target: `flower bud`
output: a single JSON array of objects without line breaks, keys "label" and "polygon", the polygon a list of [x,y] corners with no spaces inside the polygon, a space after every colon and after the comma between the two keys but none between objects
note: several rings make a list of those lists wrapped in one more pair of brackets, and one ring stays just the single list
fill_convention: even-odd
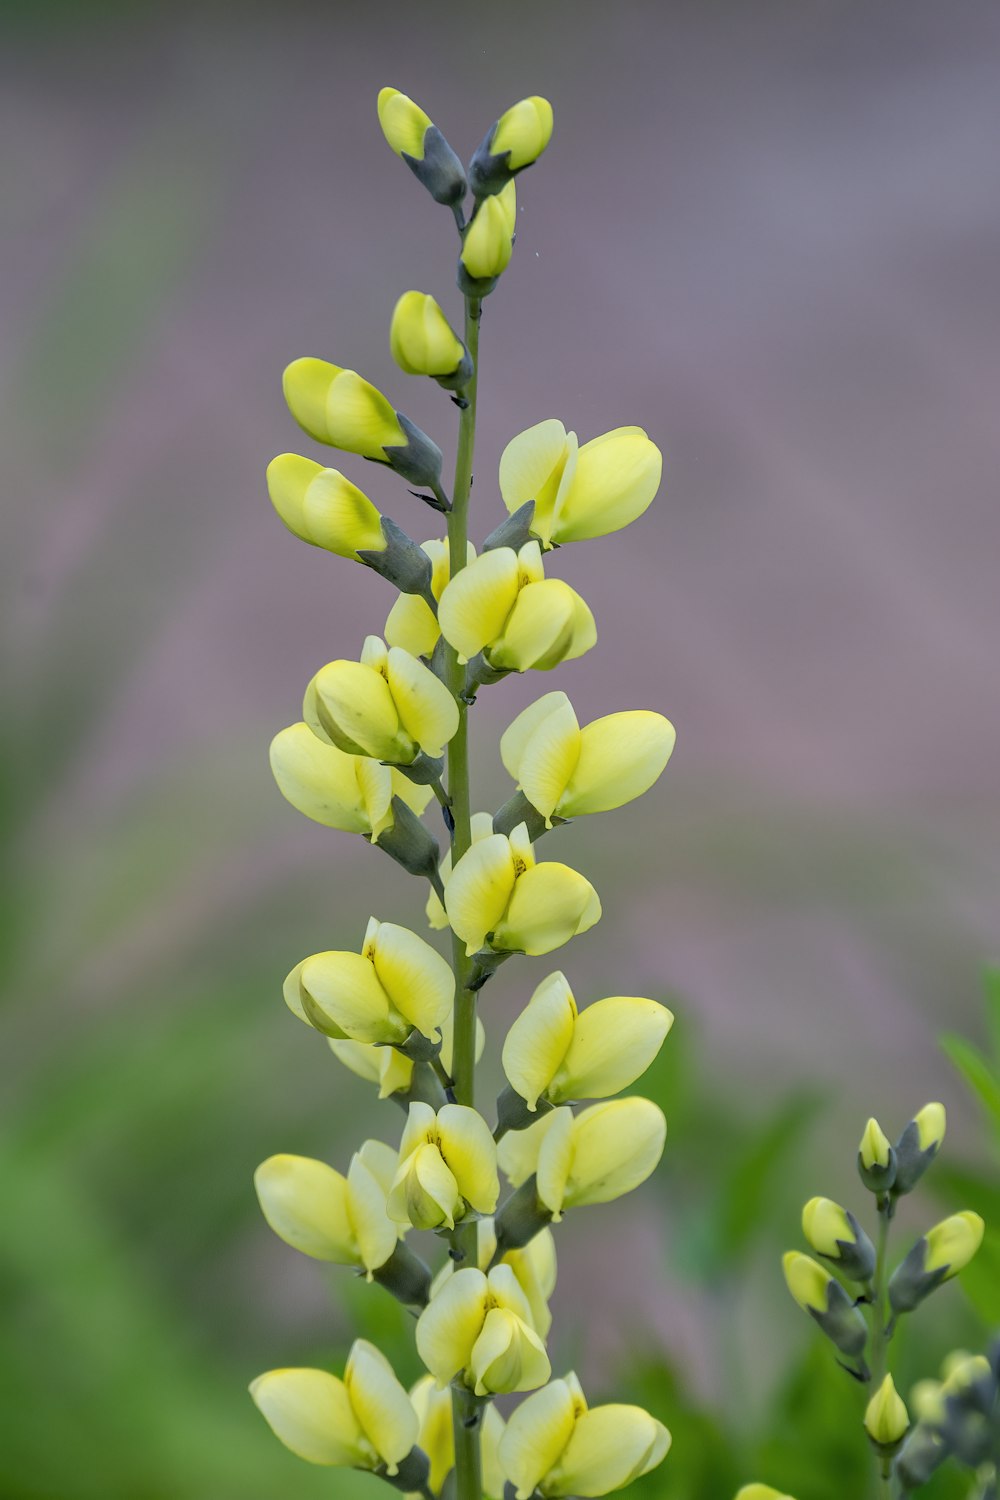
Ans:
[{"label": "flower bud", "polygon": [[808,1256],[791,1250],[783,1258],[783,1270],[789,1291],[800,1307],[808,1313],[842,1353],[851,1357],[861,1356],[867,1341],[867,1329],[864,1318],[838,1281]]},{"label": "flower bud", "polygon": [[473,191],[479,199],[500,192],[517,173],[534,163],[547,147],[553,131],[553,111],[549,101],[539,96],[531,96],[510,107],[491,128],[476,151],[470,164],[469,179]]},{"label": "flower bud", "polygon": [[404,161],[437,202],[447,205],[459,204],[467,192],[465,173],[459,158],[425,112],[406,95],[391,87],[384,87],[378,95],[378,117],[385,137],[392,150]]},{"label": "flower bud", "polygon": [[565,819],[616,809],[640,796],[654,784],[670,759],[676,737],[672,724],[660,714],[641,710],[616,713],[593,721],[581,730],[573,706],[565,693],[558,691],[545,695],[516,716],[500,740],[500,751],[504,766],[549,828],[555,818]]},{"label": "flower bud", "polygon": [[275,509],[289,531],[306,542],[341,556],[357,560],[359,550],[383,551],[386,546],[379,513],[371,501],[336,469],[327,468],[299,455],[285,453],[272,460],[266,474],[269,495]]},{"label": "flower bud", "polygon": [[417,1321],[416,1345],[423,1362],[442,1387],[457,1377],[479,1396],[535,1389],[548,1379],[550,1366],[544,1345],[532,1325],[530,1307],[510,1266],[500,1264],[487,1273],[471,1267],[457,1270],[436,1293]]},{"label": "flower bud", "polygon": [[[401,647],[415,657],[430,658],[441,636],[436,612],[431,609],[425,594],[420,598],[415,591],[399,596],[386,619],[384,634],[387,645]],[[430,594],[438,602],[450,578],[450,558],[447,540],[431,539],[420,545],[430,565]],[[467,547],[467,562],[471,562],[477,554],[474,547],[470,542]]]},{"label": "flower bud", "polygon": [[939,1434],[919,1424],[909,1434],[893,1465],[893,1473],[905,1493],[924,1486],[948,1455],[948,1447]]},{"label": "flower bud", "polygon": [[314,955],[300,962],[285,980],[285,1000],[294,1013],[329,1036],[382,1045],[403,1046],[414,1030],[433,1043],[454,1001],[454,978],[448,962],[420,937],[405,928],[373,918],[369,922],[361,953],[334,951]]},{"label": "flower bud", "polygon": [[452,929],[466,944],[467,955],[472,956],[487,942],[496,951],[522,951],[533,956],[547,953],[569,941],[574,936],[590,929],[600,919],[601,907],[596,891],[584,877],[565,865],[553,862],[537,864],[523,824],[509,836],[493,834],[472,845],[453,869],[445,889],[445,907]]},{"label": "flower bud", "polygon": [[554,1381],[523,1401],[510,1418],[499,1444],[499,1459],[518,1500],[527,1500],[537,1492],[546,1497],[595,1497],[621,1489],[659,1465],[669,1451],[672,1436],[664,1426],[639,1407],[619,1404],[589,1408],[577,1377],[573,1373]]},{"label": "flower bud", "polygon": [[752,1483],[741,1487],[734,1500],[792,1500],[794,1498],[778,1491],[771,1486],[760,1483]]},{"label": "flower bud", "polygon": [[368,836],[373,843],[395,825],[393,802],[398,797],[415,815],[422,812],[433,794],[429,786],[418,786],[402,774],[367,757],[350,754],[319,738],[306,723],[300,722],[281,731],[270,744],[270,765],[279,790],[292,806],[318,824]]},{"label": "flower bud", "polygon": [[897,1315],[912,1310],[941,1284],[958,1274],[972,1259],[982,1243],[985,1226],[981,1217],[974,1212],[964,1211],[951,1216],[936,1225],[916,1243],[891,1277],[888,1290],[891,1307]]},{"label": "flower bud", "polygon": [[865,1186],[875,1193],[885,1192],[892,1188],[896,1173],[896,1153],[876,1120],[871,1117],[865,1128],[859,1148],[858,1159],[858,1171]]},{"label": "flower bud", "polygon": [[831,1200],[816,1196],[805,1205],[802,1216],[803,1233],[811,1248],[819,1254],[836,1262],[841,1270],[849,1279],[860,1282],[869,1282],[875,1270],[876,1256],[874,1245],[853,1215]]},{"label": "flower bud", "polygon": [[283,386],[286,402],[294,419],[315,440],[389,465],[412,484],[434,486],[441,480],[442,453],[430,439],[390,405],[385,396],[355,372],[311,356],[293,361],[284,371]]},{"label": "flower bud", "polygon": [[466,296],[480,298],[489,294],[510,262],[516,225],[516,191],[512,180],[500,193],[479,203],[472,219],[465,230],[458,268],[458,285]]},{"label": "flower bud", "polygon": [[346,1178],[324,1163],[294,1155],[270,1156],[255,1172],[255,1187],[265,1219],[277,1235],[294,1248],[315,1259],[362,1268],[370,1282],[374,1271],[388,1261],[398,1243],[398,1229],[387,1215],[385,1192],[359,1153],[354,1155]]},{"label": "flower bud", "polygon": [[922,1108],[907,1126],[895,1147],[897,1165],[893,1191],[898,1195],[910,1192],[938,1153],[945,1134],[946,1118],[944,1107],[939,1103],[930,1103]]},{"label": "flower bud", "polygon": [[883,1450],[892,1450],[900,1444],[909,1427],[909,1416],[905,1404],[897,1392],[891,1374],[886,1374],[882,1383],[868,1403],[864,1418],[865,1429],[873,1444]]},{"label": "flower bud", "polygon": [[405,374],[433,376],[445,389],[458,390],[467,384],[473,372],[472,363],[463,343],[452,330],[442,310],[432,295],[410,290],[400,297],[394,310],[390,332],[390,344],[393,357]]},{"label": "flower bud", "polygon": [[518,552],[503,547],[482,554],[451,580],[440,596],[439,621],[443,635],[459,654],[459,662],[468,662],[482,651],[488,666],[497,671],[549,670],[588,651],[597,642],[593,616],[583,599],[562,580],[545,579],[538,542],[530,542]]},{"label": "flower bud", "polygon": [[555,1106],[582,1099],[606,1098],[633,1083],[653,1062],[674,1021],[671,1011],[653,1000],[631,997],[613,997],[595,1002],[580,1014],[566,978],[559,970],[543,980],[507,1034],[502,1056],[505,1075],[533,1113],[542,1097]]},{"label": "flower bud", "polygon": [[401,1142],[398,1167],[388,1198],[388,1214],[394,1221],[423,1229],[452,1228],[471,1210],[480,1214],[494,1212],[499,1194],[496,1147],[485,1119],[470,1107],[448,1104],[436,1113],[428,1104],[412,1102]]},{"label": "flower bud", "polygon": [[[418,1445],[428,1456],[430,1463],[428,1484],[432,1494],[440,1497],[446,1480],[453,1469],[455,1460],[452,1400],[449,1389],[440,1389],[432,1375],[425,1375],[415,1384],[410,1393],[410,1398],[420,1420]],[[504,1422],[495,1406],[491,1402],[482,1412],[481,1429],[482,1485],[487,1500],[501,1500],[504,1488],[504,1476],[499,1466],[498,1446],[504,1430]]]},{"label": "flower bud", "polygon": [[506,446],[500,461],[500,490],[509,512],[514,513],[531,500],[536,505],[530,529],[545,547],[603,536],[624,528],[646,511],[659,488],[662,469],[661,453],[640,427],[617,428],[579,446],[577,436],[556,419],[548,419],[519,434]]},{"label": "flower bud", "polygon": [[296,1455],[315,1464],[356,1468],[374,1471],[384,1465],[389,1475],[394,1475],[416,1442],[420,1423],[409,1399],[384,1356],[368,1342],[358,1339],[352,1347],[343,1381],[325,1371],[312,1369],[278,1369],[260,1376],[250,1384],[251,1396],[277,1437]]},{"label": "flower bud", "polygon": [[[450,691],[423,663],[398,647],[387,648],[379,637],[368,636],[359,661],[337,660],[322,668],[311,681],[305,695],[303,714],[312,731],[350,755],[365,755],[394,765],[412,767],[421,755],[435,761],[458,729],[459,711]],[[422,781],[436,779],[436,774],[414,777]]]}]

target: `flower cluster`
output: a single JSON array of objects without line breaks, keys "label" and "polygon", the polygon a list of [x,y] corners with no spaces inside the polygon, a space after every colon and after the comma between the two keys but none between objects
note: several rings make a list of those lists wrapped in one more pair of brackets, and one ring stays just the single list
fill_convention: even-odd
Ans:
[{"label": "flower cluster", "polygon": [[[591,651],[598,637],[591,608],[565,580],[546,572],[560,546],[612,533],[643,515],[660,485],[661,454],[640,427],[621,427],[583,442],[552,418],[514,437],[500,459],[499,491],[508,514],[477,549],[468,538],[481,310],[513,256],[517,178],[548,146],[553,110],[541,97],[522,100],[496,120],[466,168],[430,118],[406,95],[384,88],[377,111],[386,140],[435,200],[451,210],[460,239],[456,279],[465,304],[461,334],[432,296],[411,288],[396,301],[388,343],[401,371],[438,382],[460,411],[454,483],[446,490],[440,446],[359,373],[319,357],[297,358],[284,373],[284,397],[297,424],[316,442],[399,474],[448,529],[418,544],[339,469],[291,452],[269,464],[267,484],[277,515],[296,538],[375,571],[397,591],[381,633],[316,671],[304,690],[300,717],[274,737],[269,758],[280,793],[310,820],[364,837],[426,883],[429,929],[450,932],[450,962],[421,934],[373,915],[357,948],[320,951],[297,961],[284,982],[284,1001],[298,1019],[323,1036],[337,1060],[407,1112],[398,1143],[365,1140],[344,1170],[293,1154],[272,1155],[255,1174],[265,1220],[291,1248],[376,1281],[416,1313],[415,1346],[427,1373],[407,1392],[382,1354],[365,1340],[355,1343],[342,1378],[322,1369],[275,1369],[252,1383],[253,1399],[279,1439],[306,1461],[372,1471],[405,1493],[465,1500],[606,1495],[660,1464],[671,1444],[667,1428],[641,1408],[616,1404],[590,1407],[575,1374],[554,1375],[547,1347],[556,1267],[552,1225],[586,1205],[615,1200],[647,1180],[663,1153],[667,1122],[658,1106],[644,1097],[618,1098],[653,1062],[674,1020],[655,999],[615,994],[581,1005],[562,970],[543,977],[502,1043],[505,1082],[493,1122],[475,1107],[474,1068],[487,1039],[476,1012],[480,990],[511,955],[546,956],[594,926],[603,914],[598,892],[582,872],[536,854],[538,839],[572,818],[616,810],[652,788],[675,745],[669,720],[647,709],[617,712],[583,725],[564,691],[546,692],[512,720],[499,747],[514,790],[497,812],[472,811],[466,722],[478,693],[513,673],[550,671]],[[423,819],[438,804],[448,837],[443,849]],[[492,1398],[527,1393],[505,1425]],[[447,1253],[436,1272],[424,1257],[435,1243]]]},{"label": "flower cluster", "polygon": [[[949,1453],[943,1434],[947,1419],[958,1432],[963,1401],[958,1386],[982,1400],[979,1378],[986,1373],[978,1364],[964,1365],[952,1385],[923,1382],[921,1419],[915,1427],[888,1366],[891,1342],[901,1316],[911,1312],[939,1286],[959,1274],[975,1255],[984,1237],[984,1221],[973,1211],[956,1212],[921,1235],[893,1270],[889,1261],[889,1233],[899,1199],[915,1187],[938,1154],[945,1135],[946,1119],[943,1105],[930,1102],[916,1114],[893,1145],[875,1119],[867,1121],[856,1157],[860,1179],[876,1199],[877,1235],[874,1243],[852,1212],[826,1197],[812,1197],[802,1210],[802,1234],[814,1255],[789,1250],[782,1260],[789,1293],[837,1349],[842,1368],[868,1391],[862,1424],[877,1460],[885,1494],[891,1481],[905,1494],[925,1482]],[[778,1493],[763,1485],[752,1485],[741,1491],[738,1500],[782,1500]],[[951,1447],[961,1452],[961,1442],[956,1438]]]}]

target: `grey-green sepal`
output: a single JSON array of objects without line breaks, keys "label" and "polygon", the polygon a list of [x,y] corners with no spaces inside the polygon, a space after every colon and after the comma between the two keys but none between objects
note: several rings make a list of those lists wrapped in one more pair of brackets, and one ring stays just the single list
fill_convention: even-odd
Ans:
[{"label": "grey-green sepal", "polygon": [[431,124],[425,131],[423,139],[424,159],[419,160],[403,152],[402,159],[435,200],[442,205],[449,206],[461,203],[468,190],[465,172],[461,161],[437,126]]},{"label": "grey-green sepal", "polygon": [[491,293],[499,281],[499,276],[482,278],[473,277],[468,272],[460,255],[458,262],[457,277],[458,285],[464,296],[481,300]]},{"label": "grey-green sepal", "polygon": [[482,547],[483,552],[507,546],[516,552],[529,541],[533,539],[531,529],[535,508],[535,500],[529,500],[512,513],[486,537]]},{"label": "grey-green sepal", "polygon": [[890,1304],[895,1315],[910,1312],[944,1281],[948,1273],[949,1265],[943,1265],[930,1272],[925,1269],[929,1241],[923,1235],[913,1246],[890,1279],[888,1289]]},{"label": "grey-green sepal", "polygon": [[857,1157],[857,1169],[863,1183],[872,1193],[881,1194],[890,1191],[895,1183],[897,1168],[896,1154],[894,1149],[890,1148],[888,1163],[884,1167],[874,1164],[867,1168],[859,1150]]},{"label": "grey-green sepal", "polygon": [[399,1465],[396,1474],[390,1477],[383,1465],[373,1471],[377,1476],[393,1487],[405,1494],[426,1494],[430,1471],[429,1459],[420,1448],[414,1447]]},{"label": "grey-green sepal", "polygon": [[509,168],[510,150],[495,154],[491,151],[491,144],[499,124],[498,120],[493,123],[474,153],[469,164],[468,179],[473,193],[478,199],[491,196],[502,191],[515,175]]},{"label": "grey-green sepal", "polygon": [[497,1264],[509,1251],[521,1248],[531,1242],[541,1230],[551,1222],[552,1212],[540,1201],[537,1191],[536,1178],[533,1174],[502,1204],[495,1218],[496,1246],[493,1263]]},{"label": "grey-green sepal", "polygon": [[399,1103],[406,1112],[411,1102],[423,1102],[429,1104],[436,1112],[446,1104],[453,1101],[446,1092],[440,1079],[430,1064],[425,1062],[416,1062],[414,1066],[409,1088],[392,1094],[391,1098]]},{"label": "grey-green sepal", "polygon": [[448,374],[433,377],[442,388],[452,391],[461,391],[467,386],[474,373],[474,365],[472,359],[463,344],[463,356],[454,370]]},{"label": "grey-green sepal", "polygon": [[551,1111],[553,1106],[547,1099],[539,1097],[535,1110],[530,1110],[526,1101],[509,1083],[497,1097],[497,1127],[494,1133],[497,1140],[510,1131],[517,1131],[525,1129],[536,1123],[541,1116]]},{"label": "grey-green sepal", "polygon": [[868,1329],[863,1315],[839,1282],[832,1278],[828,1284],[826,1310],[821,1311],[809,1306],[808,1312],[823,1332],[843,1354],[851,1358],[857,1358],[862,1355],[867,1343]]},{"label": "grey-green sepal", "polygon": [[383,831],[376,840],[376,845],[385,852],[411,874],[431,879],[437,876],[440,862],[440,851],[437,842],[413,811],[399,796],[394,796],[391,804],[394,820],[392,827]]},{"label": "grey-green sepal", "polygon": [[822,1256],[822,1252],[818,1252],[822,1258],[830,1260],[850,1280],[861,1283],[870,1282],[876,1268],[876,1251],[874,1245],[854,1215],[848,1210],[844,1210],[853,1236],[851,1240],[836,1240],[839,1254],[835,1256]]},{"label": "grey-green sepal", "polygon": [[421,596],[436,615],[437,605],[431,590],[432,565],[428,554],[390,518],[382,514],[380,519],[381,529],[387,546],[381,551],[359,551],[357,555],[364,564],[388,580],[402,593]]},{"label": "grey-green sepal", "polygon": [[927,1482],[935,1471],[948,1456],[948,1446],[937,1432],[923,1424],[917,1424],[907,1437],[895,1461],[893,1472],[903,1490],[909,1492],[918,1488]]},{"label": "grey-green sepal", "polygon": [[441,477],[443,458],[441,451],[431,439],[402,413],[396,412],[396,418],[407,439],[406,444],[382,449],[390,466],[408,482],[419,486],[438,487]]},{"label": "grey-green sepal", "polygon": [[[518,790],[497,811],[493,817],[493,832],[508,835],[522,822],[526,824],[529,839],[534,843],[548,831],[544,818],[528,800],[522,791]],[[553,816],[552,827],[564,824],[569,820]]]},{"label": "grey-green sepal", "polygon": [[474,956],[472,962],[472,970],[467,988],[474,993],[480,990],[497,971],[502,964],[520,950],[495,950],[487,948],[478,951]]},{"label": "grey-green sepal", "polygon": [[892,1190],[897,1196],[910,1192],[936,1157],[940,1148],[940,1141],[935,1141],[926,1149],[921,1150],[919,1127],[914,1119],[907,1125],[895,1146],[896,1170]]},{"label": "grey-green sepal", "polygon": [[497,669],[491,666],[484,653],[480,652],[469,660],[466,670],[466,676],[462,691],[463,700],[470,705],[474,702],[479,688],[484,685],[492,685],[500,681],[510,673],[511,669]]},{"label": "grey-green sepal", "polygon": [[372,1272],[373,1279],[386,1289],[403,1305],[422,1308],[427,1305],[431,1295],[432,1276],[430,1270],[423,1260],[408,1248],[404,1242],[400,1241],[386,1262]]},{"label": "grey-green sepal", "polygon": [[433,785],[440,782],[444,769],[444,757],[431,757],[421,750],[410,763],[404,764],[389,762],[382,762],[419,785]]}]

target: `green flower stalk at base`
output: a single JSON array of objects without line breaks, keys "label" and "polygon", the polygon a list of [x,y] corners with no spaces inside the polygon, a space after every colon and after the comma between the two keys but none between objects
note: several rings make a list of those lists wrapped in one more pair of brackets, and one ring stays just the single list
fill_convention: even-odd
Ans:
[{"label": "green flower stalk at base", "polygon": [[[355,483],[355,475],[290,452],[268,466],[267,492],[286,529],[305,543],[377,573],[397,591],[381,636],[367,634],[359,659],[335,658],[316,672],[303,693],[301,719],[274,736],[269,759],[281,795],[315,824],[359,835],[421,881],[430,930],[447,934],[449,958],[406,926],[372,917],[359,951],[335,947],[325,924],[283,982],[284,1001],[347,1070],[407,1111],[398,1148],[366,1140],[343,1173],[322,1161],[284,1151],[267,1157],[254,1177],[263,1216],[285,1244],[314,1260],[347,1267],[410,1310],[423,1374],[408,1393],[373,1344],[356,1342],[342,1379],[325,1369],[274,1369],[252,1383],[252,1397],[279,1440],[307,1462],[365,1470],[416,1500],[553,1500],[609,1494],[652,1470],[668,1453],[671,1435],[657,1418],[632,1405],[588,1406],[575,1375],[553,1381],[549,1349],[557,1259],[551,1224],[640,1187],[658,1165],[667,1135],[663,1111],[644,1097],[613,1098],[652,1064],[674,1021],[656,1000],[616,993],[578,1010],[569,979],[560,971],[539,982],[502,1047],[508,1082],[490,1118],[476,1106],[476,1064],[487,1040],[477,1014],[480,991],[504,963],[562,948],[601,919],[601,901],[586,875],[555,859],[538,861],[533,842],[581,814],[614,811],[652,788],[671,757],[675,730],[662,713],[630,708],[581,725],[565,692],[546,693],[512,720],[499,748],[517,790],[496,813],[473,812],[469,724],[477,697],[513,674],[553,671],[591,651],[598,637],[592,611],[568,581],[545,573],[560,543],[605,535],[640,517],[660,483],[660,453],[639,428],[620,427],[582,445],[559,422],[541,422],[506,445],[493,517],[477,550],[469,535],[482,307],[512,259],[518,206],[514,179],[543,153],[553,130],[550,104],[533,96],[501,113],[466,170],[426,111],[398,89],[379,93],[378,118],[388,144],[455,222],[463,319],[453,321],[430,294],[411,289],[396,297],[388,341],[399,368],[454,393],[442,414],[459,413],[454,480],[444,492],[441,448],[356,372],[314,357],[294,360],[282,381],[290,413],[313,440],[395,472],[446,518],[447,532],[419,545]],[[413,1229],[439,1248],[430,1266],[406,1242]],[[530,1392],[505,1425],[493,1398]],[[424,820],[434,803],[444,824],[443,848]],[[841,1218],[829,1243],[845,1255]]]}]

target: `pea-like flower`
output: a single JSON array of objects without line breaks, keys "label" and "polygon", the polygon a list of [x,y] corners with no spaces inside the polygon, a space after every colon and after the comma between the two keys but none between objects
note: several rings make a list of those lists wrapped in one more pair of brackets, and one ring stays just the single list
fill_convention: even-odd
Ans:
[{"label": "pea-like flower", "polygon": [[533,1327],[529,1304],[510,1266],[500,1264],[487,1273],[471,1267],[458,1270],[442,1286],[419,1317],[416,1330],[417,1349],[425,1365],[442,1387],[457,1377],[479,1396],[535,1389],[547,1380],[552,1369],[542,1340]]},{"label": "pea-like flower", "polygon": [[467,295],[481,297],[488,294],[510,262],[516,223],[516,190],[512,180],[495,195],[480,202],[471,221],[465,231],[459,259],[459,286]]},{"label": "pea-like flower", "polygon": [[284,453],[271,460],[266,476],[269,495],[275,510],[289,531],[302,540],[346,558],[358,560],[359,551],[384,551],[387,543],[382,531],[380,514],[369,498],[338,471],[296,454]]},{"label": "pea-like flower", "polygon": [[524,1130],[505,1134],[498,1147],[498,1161],[515,1189],[535,1174],[537,1199],[555,1222],[570,1208],[613,1201],[642,1184],[653,1173],[663,1153],[667,1123],[661,1109],[651,1101],[637,1096],[591,1106],[575,1115],[566,1106],[552,1111]]},{"label": "pea-like flower", "polygon": [[[532,1325],[543,1340],[547,1337],[552,1321],[549,1303],[555,1289],[557,1277],[557,1261],[554,1235],[548,1227],[542,1227],[525,1245],[505,1252],[498,1263],[510,1266],[528,1302],[531,1312]],[[486,1271],[493,1263],[498,1246],[495,1218],[487,1217],[480,1221],[477,1242],[479,1269]],[[455,1272],[455,1264],[449,1260],[441,1268],[434,1280],[432,1292],[436,1293]]]},{"label": "pea-like flower", "polygon": [[553,127],[553,110],[548,100],[539,96],[530,96],[509,107],[493,126],[477,149],[470,164],[470,185],[478,197],[500,192],[515,174],[532,165],[545,150],[551,138]]},{"label": "pea-like flower", "polygon": [[676,737],[672,724],[661,714],[644,710],[619,712],[597,719],[581,729],[574,708],[565,693],[559,690],[545,695],[520,713],[500,738],[502,763],[549,827],[556,816],[564,819],[616,809],[640,796],[656,782],[670,758]]},{"label": "pea-like flower", "polygon": [[650,1066],[674,1022],[673,1012],[653,1000],[634,997],[610,997],[593,1003],[580,1013],[566,976],[557,970],[541,982],[507,1034],[502,1055],[504,1073],[531,1112],[537,1108],[540,1097],[557,1106],[574,1100],[607,1098],[632,1083]]},{"label": "pea-like flower", "polygon": [[430,295],[412,289],[401,296],[394,309],[390,330],[390,345],[393,358],[406,374],[431,376],[445,388],[455,390],[468,383],[472,373],[472,364],[463,343],[453,331],[437,301]]},{"label": "pea-like flower", "polygon": [[389,465],[414,484],[436,486],[441,478],[442,454],[428,436],[393,408],[385,396],[356,372],[312,356],[294,360],[283,373],[284,397],[291,413],[300,426],[317,441]]},{"label": "pea-like flower", "polygon": [[983,1218],[971,1211],[961,1211],[940,1222],[919,1239],[889,1280],[889,1299],[894,1312],[898,1314],[911,1311],[941,1284],[957,1275],[970,1263],[982,1244],[985,1228]]},{"label": "pea-like flower", "polygon": [[416,784],[405,775],[366,756],[349,754],[321,738],[303,721],[281,730],[270,745],[270,765],[278,788],[289,803],[314,822],[330,827],[367,836],[373,843],[394,825],[393,798],[398,797],[419,817],[433,794],[429,786]]},{"label": "pea-like flower", "polygon": [[896,1390],[891,1374],[886,1374],[879,1388],[875,1391],[867,1405],[864,1418],[864,1427],[873,1444],[880,1449],[893,1449],[901,1442],[910,1424],[906,1406]]},{"label": "pea-like flower", "polygon": [[398,647],[387,648],[379,636],[368,636],[359,661],[337,660],[324,666],[311,681],[304,696],[303,717],[313,731],[348,754],[365,755],[395,765],[411,765],[421,753],[435,760],[458,729],[459,715],[457,704],[447,688],[424,663]]},{"label": "pea-like flower", "polygon": [[[426,905],[426,914],[431,928],[441,930],[449,927],[449,920],[443,904],[433,888],[429,893]],[[471,815],[471,840],[474,845],[493,835],[493,815],[486,812],[476,812]],[[445,890],[451,875],[452,863],[451,850],[447,849],[440,863],[439,872]]]},{"label": "pea-like flower", "polygon": [[[415,1064],[410,1058],[395,1048],[329,1037],[329,1045],[336,1058],[363,1080],[379,1085],[379,1098],[387,1098],[398,1093],[408,1093],[412,1085]],[[451,1073],[453,1064],[453,1015],[450,1009],[441,1022],[441,1062],[446,1072]],[[485,1047],[485,1031],[481,1019],[476,1017],[476,1062],[480,1060]],[[396,1168],[396,1154],[393,1153],[393,1176]]]},{"label": "pea-like flower", "polygon": [[855,1281],[868,1282],[874,1273],[876,1262],[876,1254],[874,1246],[854,1215],[833,1201],[822,1197],[814,1197],[805,1205],[802,1215],[803,1234],[813,1250],[836,1263],[845,1275]]},{"label": "pea-like flower", "polygon": [[499,1193],[496,1146],[487,1123],[475,1109],[449,1103],[436,1112],[427,1103],[412,1102],[400,1146],[398,1168],[387,1200],[387,1212],[394,1221],[423,1229],[452,1228],[470,1212],[488,1215],[495,1210]]},{"label": "pea-like flower", "polygon": [[537,1492],[547,1500],[559,1497],[597,1497],[619,1490],[661,1464],[671,1445],[671,1434],[662,1424],[637,1405],[612,1404],[589,1408],[577,1377],[573,1373],[552,1382],[523,1401],[510,1418],[499,1444],[500,1462],[519,1500],[527,1500]]},{"label": "pea-like flower", "polygon": [[862,1353],[866,1345],[868,1331],[863,1315],[836,1279],[813,1259],[799,1252],[791,1251],[784,1255],[782,1264],[787,1286],[792,1296],[801,1308],[808,1313],[842,1353],[855,1357]]},{"label": "pea-like flower", "polygon": [[[437,617],[425,599],[415,594],[401,594],[392,607],[386,620],[384,635],[389,647],[401,647],[415,657],[430,657],[441,635]],[[435,600],[439,600],[450,578],[450,558],[448,540],[430,539],[420,545],[431,562],[430,590]],[[477,556],[473,544],[467,545],[467,563]]]},{"label": "pea-like flower", "polygon": [[[433,1496],[440,1496],[455,1463],[453,1407],[449,1389],[441,1389],[432,1375],[425,1375],[411,1388],[410,1398],[420,1420],[418,1444],[429,1460],[428,1486]],[[483,1492],[488,1500],[502,1500],[506,1478],[499,1464],[498,1447],[505,1423],[495,1405],[491,1403],[483,1409],[480,1429]]]},{"label": "pea-like flower", "polygon": [[522,432],[507,445],[500,460],[500,491],[511,514],[529,501],[536,503],[531,528],[545,547],[603,536],[623,528],[647,511],[659,487],[663,463],[660,451],[640,427],[620,427],[579,446],[577,436],[556,419],[548,419]]},{"label": "pea-like flower", "polygon": [[305,1368],[277,1369],[261,1375],[249,1386],[252,1398],[279,1440],[299,1457],[315,1464],[375,1471],[383,1467],[390,1476],[396,1475],[418,1439],[419,1419],[406,1392],[383,1355],[369,1342],[360,1339],[353,1344],[342,1381],[327,1371]]},{"label": "pea-like flower", "polygon": [[353,1157],[346,1177],[323,1162],[295,1155],[281,1154],[270,1157],[258,1167],[253,1180],[264,1217],[274,1232],[290,1246],[313,1258],[364,1270],[367,1280],[391,1258],[399,1240],[399,1227],[386,1213],[386,1189],[373,1170],[379,1155],[390,1154],[395,1165],[395,1153],[378,1141],[366,1141]]},{"label": "pea-like flower", "polygon": [[393,87],[385,87],[379,91],[377,106],[379,121],[388,144],[440,204],[450,205],[461,202],[467,192],[467,183],[461,161],[424,110],[409,97]]},{"label": "pea-like flower", "polygon": [[448,583],[440,598],[439,619],[441,631],[465,663],[482,651],[489,666],[498,671],[550,670],[591,650],[597,639],[593,615],[585,602],[565,581],[545,578],[538,542],[528,542],[518,551],[505,546],[483,553]]},{"label": "pea-like flower", "polygon": [[283,991],[286,1003],[299,1018],[330,1036],[381,1045],[403,1045],[415,1030],[432,1043],[439,1040],[439,1032],[454,1002],[455,982],[450,965],[427,942],[406,928],[373,918],[369,921],[361,952],[331,951],[315,954],[297,964],[285,980]]},{"label": "pea-like flower", "polygon": [[601,916],[601,902],[589,881],[568,866],[554,862],[536,863],[525,825],[521,823],[510,835],[494,834],[473,844],[457,863],[445,886],[445,907],[452,929],[466,944],[467,955],[474,955],[487,941],[495,951],[521,951],[534,956],[549,952],[594,926]]}]

